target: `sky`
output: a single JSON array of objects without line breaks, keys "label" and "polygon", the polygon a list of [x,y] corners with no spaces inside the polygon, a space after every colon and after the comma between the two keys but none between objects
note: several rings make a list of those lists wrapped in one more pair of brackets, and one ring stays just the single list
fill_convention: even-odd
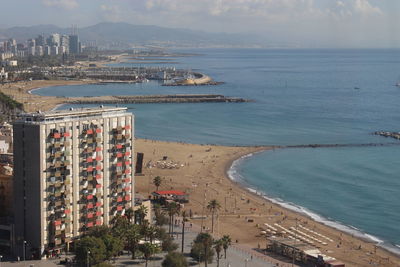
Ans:
[{"label": "sky", "polygon": [[267,42],[292,44],[304,47],[393,47],[400,48],[400,0],[0,0],[1,11],[0,22],[0,27],[25,26],[41,24],[53,24],[59,26],[68,27],[75,23],[79,27],[89,26],[101,22],[123,22],[142,25],[153,25],[177,28],[186,28],[211,32],[248,33],[256,35]]}]

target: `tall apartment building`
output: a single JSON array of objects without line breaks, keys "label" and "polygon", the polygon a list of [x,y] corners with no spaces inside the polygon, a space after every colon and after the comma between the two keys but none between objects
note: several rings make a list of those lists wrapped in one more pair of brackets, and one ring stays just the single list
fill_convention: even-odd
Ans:
[{"label": "tall apartment building", "polygon": [[69,38],[69,53],[74,54],[78,54],[82,51],[80,51],[80,46],[79,37],[76,35],[70,35]]},{"label": "tall apartment building", "polygon": [[116,214],[124,215],[127,208],[134,206],[134,199],[133,128],[134,120],[133,115],[124,108],[111,108],[102,107],[71,110],[43,112],[22,115],[14,124],[14,167],[15,171],[14,188],[15,230],[15,254],[22,258],[26,250],[26,257],[30,258],[28,254],[32,251],[32,257],[38,258],[43,256],[45,252],[68,246],[72,238],[80,235],[95,225],[107,225]]}]

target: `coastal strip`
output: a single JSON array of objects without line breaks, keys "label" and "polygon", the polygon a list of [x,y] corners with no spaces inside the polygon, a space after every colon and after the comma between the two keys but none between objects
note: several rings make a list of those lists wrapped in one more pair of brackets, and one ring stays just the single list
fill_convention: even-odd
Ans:
[{"label": "coastal strip", "polygon": [[[328,237],[333,241],[319,247],[322,252],[345,263],[347,267],[356,266],[371,266],[370,262],[378,266],[399,266],[400,258],[387,250],[379,247],[377,243],[352,233],[348,233],[325,224],[313,216],[292,210],[288,207],[266,198],[259,192],[252,192],[240,179],[232,181],[227,174],[233,164],[243,157],[249,157],[255,153],[265,151],[270,154],[275,147],[232,147],[209,145],[199,145],[138,139],[136,143],[136,150],[144,153],[145,161],[144,176],[136,180],[136,191],[143,195],[148,195],[156,188],[150,183],[155,176],[163,177],[162,190],[182,190],[189,194],[190,202],[185,204],[185,209],[192,211],[196,218],[206,217],[203,224],[207,229],[211,227],[211,215],[203,208],[210,200],[215,199],[222,205],[218,213],[215,235],[220,236],[228,233],[234,242],[256,250],[259,246],[265,249],[266,237],[260,234],[265,223],[273,224],[277,223],[287,228],[302,225]],[[151,164],[161,160],[164,156],[168,156],[168,160],[179,163],[179,169],[163,169]],[[202,225],[201,219],[192,219],[193,224]],[[281,256],[276,258],[284,261]]]}]

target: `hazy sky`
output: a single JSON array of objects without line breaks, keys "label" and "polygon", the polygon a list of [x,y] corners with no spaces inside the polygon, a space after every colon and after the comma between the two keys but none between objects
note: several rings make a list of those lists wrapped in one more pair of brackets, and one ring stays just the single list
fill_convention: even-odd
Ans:
[{"label": "hazy sky", "polygon": [[311,47],[327,46],[338,47],[400,47],[400,0],[0,0],[1,8],[0,27],[4,27],[43,24],[54,24],[60,26],[69,26],[76,23],[79,27],[87,26],[106,21],[123,22],[185,28],[216,32],[254,33],[273,43],[288,43]]}]

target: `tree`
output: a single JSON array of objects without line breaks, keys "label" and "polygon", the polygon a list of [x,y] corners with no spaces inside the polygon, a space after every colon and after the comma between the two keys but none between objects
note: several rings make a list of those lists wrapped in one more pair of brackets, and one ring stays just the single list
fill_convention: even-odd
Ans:
[{"label": "tree", "polygon": [[125,239],[127,234],[128,229],[130,224],[127,219],[127,218],[120,215],[116,215],[111,221],[112,227],[111,229],[113,236],[123,239]]},{"label": "tree", "polygon": [[128,222],[132,222],[131,221],[134,215],[134,209],[133,211],[132,207],[131,207],[127,209],[125,213],[126,217],[128,220]]},{"label": "tree", "polygon": [[145,267],[147,267],[148,263],[149,258],[150,259],[152,255],[156,254],[159,250],[157,246],[153,244],[149,243],[145,242],[147,243],[142,244],[139,246],[139,250],[142,252],[145,259]]},{"label": "tree", "polygon": [[127,245],[128,249],[132,254],[132,259],[135,259],[135,252],[138,246],[139,242],[142,237],[142,236],[140,233],[140,228],[139,226],[135,224],[131,224],[128,229],[127,234]]},{"label": "tree", "polygon": [[161,245],[162,251],[172,252],[178,248],[178,246],[175,242],[174,244],[172,237],[168,234],[167,234],[165,229],[160,227],[160,228],[157,229],[157,237],[162,243],[162,247]]},{"label": "tree", "polygon": [[174,216],[179,213],[180,207],[180,205],[175,202],[169,202],[171,203],[167,203],[166,208],[167,208],[167,212],[169,216],[169,233],[171,234],[173,231],[173,224]]},{"label": "tree", "polygon": [[154,204],[154,210],[155,220],[155,224],[158,226],[162,226],[168,223],[168,219],[165,215],[165,214],[161,209],[161,208],[160,204]]},{"label": "tree", "polygon": [[220,254],[223,248],[223,243],[222,239],[217,239],[219,240],[214,241],[214,249],[217,255],[217,267],[219,267]]},{"label": "tree", "polygon": [[208,203],[207,208],[210,212],[211,210],[212,216],[212,233],[214,233],[214,218],[215,214],[220,208],[221,207],[218,201],[214,199],[212,200]]},{"label": "tree", "polygon": [[148,224],[144,224],[142,227],[142,235],[143,235],[145,240],[149,240],[151,244],[152,242],[153,244],[153,240],[157,237],[157,232],[158,228],[154,226]]},{"label": "tree", "polygon": [[199,233],[196,238],[193,242],[192,248],[190,254],[191,257],[200,262],[205,262],[205,267],[207,267],[207,264],[212,262],[212,260],[214,255],[214,251],[212,249],[213,239],[211,235],[207,233]]},{"label": "tree", "polygon": [[162,267],[188,267],[188,263],[186,258],[182,253],[176,252],[169,252],[165,257],[165,258],[162,263]]},{"label": "tree", "polygon": [[113,257],[116,257],[120,251],[122,251],[124,246],[123,244],[123,240],[120,239],[115,237],[110,234],[107,234],[101,237],[101,238],[106,248],[106,259],[109,260]]},{"label": "tree", "polygon": [[135,223],[137,223],[141,225],[144,223],[145,219],[146,216],[148,211],[146,206],[142,205],[140,205],[138,209],[136,209],[134,213],[135,213]]},{"label": "tree", "polygon": [[225,235],[221,238],[224,251],[224,257],[226,260],[226,252],[228,248],[231,244],[232,241],[230,236],[229,235]]},{"label": "tree", "polygon": [[97,264],[103,262],[106,258],[106,248],[103,241],[99,238],[95,237],[87,236],[82,238],[75,243],[75,254],[77,262],[83,264]]},{"label": "tree", "polygon": [[100,225],[102,226],[97,226],[91,227],[87,233],[88,236],[97,237],[97,238],[101,238],[106,235],[111,233],[110,228],[104,225]]},{"label": "tree", "polygon": [[185,252],[184,251],[184,241],[185,227],[185,223],[188,221],[186,211],[182,211],[181,216],[182,214],[182,234],[181,249],[181,253]]},{"label": "tree", "polygon": [[158,191],[160,184],[161,186],[162,180],[160,176],[156,176],[155,178],[154,176],[153,183],[156,187],[156,191]]}]

